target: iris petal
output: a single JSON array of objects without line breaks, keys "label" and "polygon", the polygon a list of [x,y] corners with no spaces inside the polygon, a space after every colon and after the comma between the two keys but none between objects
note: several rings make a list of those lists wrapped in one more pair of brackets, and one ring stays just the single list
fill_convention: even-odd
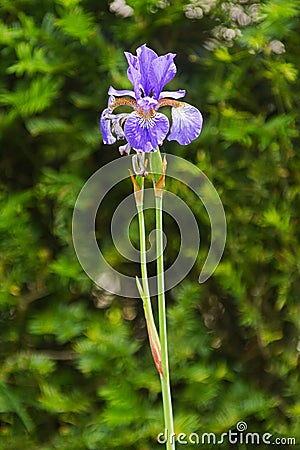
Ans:
[{"label": "iris petal", "polygon": [[152,62],[153,73],[154,77],[154,82],[152,87],[155,98],[159,98],[161,92],[164,86],[172,80],[176,74],[177,69],[173,61],[176,55],[169,52],[168,54],[155,58]]},{"label": "iris petal", "polygon": [[202,128],[203,119],[201,114],[199,110],[193,106],[186,103],[181,103],[181,105],[177,107],[172,107],[172,123],[170,135],[166,138],[170,141],[175,140],[182,145],[187,145],[199,136]]},{"label": "iris petal", "polygon": [[116,138],[112,135],[111,128],[111,120],[107,118],[107,114],[111,114],[111,110],[107,108],[102,112],[100,120],[100,127],[102,134],[104,144],[113,144],[116,140]]},{"label": "iris petal", "polygon": [[140,65],[137,57],[128,52],[124,52],[129,66],[127,72],[128,79],[130,80],[133,86],[135,94],[135,97],[137,100],[141,98],[141,89],[142,85],[141,80]]},{"label": "iris petal", "polygon": [[162,143],[168,133],[169,127],[169,122],[166,116],[160,113],[156,113],[153,117],[147,119],[140,117],[136,112],[132,112],[127,119],[124,128],[125,136],[131,147],[139,151],[146,152],[150,152],[156,149],[158,145]]},{"label": "iris petal", "polygon": [[135,94],[134,91],[130,90],[116,90],[111,85],[108,91],[108,95],[113,96],[119,97],[120,96],[125,96],[127,95],[132,97],[135,98]]},{"label": "iris petal", "polygon": [[156,80],[155,79],[152,67],[153,67],[153,62],[158,59],[158,55],[154,51],[150,49],[144,44],[140,47],[136,51],[138,59],[140,76],[141,76],[140,80],[140,84],[143,89],[145,96],[149,96],[154,86]]},{"label": "iris petal", "polygon": [[168,98],[177,99],[181,98],[185,96],[186,92],[185,90],[180,90],[176,91],[165,91],[161,92],[159,98]]},{"label": "iris petal", "polygon": [[124,52],[126,58],[129,66],[127,72],[128,79],[130,80],[135,88],[136,80],[138,84],[140,81],[139,66],[137,57],[128,52]]},{"label": "iris petal", "polygon": [[122,156],[127,155],[131,154],[130,153],[131,148],[129,144],[127,142],[126,144],[119,147],[119,151]]}]

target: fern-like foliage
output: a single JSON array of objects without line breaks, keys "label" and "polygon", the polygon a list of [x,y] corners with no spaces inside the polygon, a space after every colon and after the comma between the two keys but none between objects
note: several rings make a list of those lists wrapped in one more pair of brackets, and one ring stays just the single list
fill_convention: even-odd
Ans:
[{"label": "fern-like foliage", "polygon": [[[132,89],[123,52],[132,51],[145,42],[159,54],[176,53],[177,77],[171,81],[168,90],[186,89],[186,100],[200,109],[205,119],[201,137],[185,148],[169,141],[163,150],[190,160],[210,178],[220,195],[226,213],[228,232],[225,253],[215,273],[203,286],[197,280],[210,245],[210,223],[205,209],[188,187],[167,176],[167,188],[188,203],[200,226],[201,248],[196,264],[180,285],[167,293],[168,328],[171,378],[176,433],[226,432],[245,420],[249,431],[296,438],[296,449],[300,443],[299,333],[299,262],[300,258],[299,209],[300,186],[299,119],[299,17],[299,0],[233,1],[188,1],[128,0],[121,2],[99,0],[0,0],[0,310],[0,450],[160,450],[156,437],[163,431],[160,384],[151,356],[141,302],[137,299],[118,298],[93,285],[77,261],[72,242],[72,217],[75,201],[86,180],[99,168],[118,157],[116,148],[103,146],[99,129],[99,113],[106,107],[108,87]],[[110,220],[121,200],[132,192],[129,179],[115,186],[98,210],[97,231],[100,246],[117,271],[134,276],[139,274],[139,264],[124,259],[116,250],[110,235]],[[165,256],[166,267],[176,259],[181,233],[167,213],[164,218],[167,241]],[[129,226],[133,244],[137,244],[137,229],[135,221]],[[152,210],[145,212],[151,229]],[[224,442],[219,450],[232,449]],[[127,223],[119,226],[125,232]]]}]

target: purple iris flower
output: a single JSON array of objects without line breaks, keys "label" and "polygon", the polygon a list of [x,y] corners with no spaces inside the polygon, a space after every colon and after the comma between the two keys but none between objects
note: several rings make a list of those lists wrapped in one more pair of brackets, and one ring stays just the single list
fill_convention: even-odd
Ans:
[{"label": "purple iris flower", "polygon": [[[119,149],[121,154],[129,154],[131,147],[138,152],[151,152],[161,145],[166,137],[169,141],[175,140],[182,145],[187,145],[200,134],[203,120],[200,111],[192,105],[178,100],[185,96],[185,90],[180,90],[175,92],[163,91],[164,86],[172,80],[176,73],[176,67],[173,61],[176,55],[171,53],[159,56],[144,44],[136,50],[137,56],[125,52],[129,67],[127,73],[128,77],[132,84],[134,90],[116,90],[111,86],[108,91],[109,96],[108,107],[101,113],[100,126],[103,138],[104,144],[112,144],[118,139],[124,139],[128,142]],[[165,106],[171,106],[172,122],[170,127],[168,118],[157,110]],[[133,108],[133,112],[115,114],[114,110],[120,106],[129,106]]]}]

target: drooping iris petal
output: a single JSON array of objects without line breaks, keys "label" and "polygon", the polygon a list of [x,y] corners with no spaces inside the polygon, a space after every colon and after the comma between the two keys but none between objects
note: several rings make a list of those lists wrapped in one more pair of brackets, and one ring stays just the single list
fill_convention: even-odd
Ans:
[{"label": "drooping iris petal", "polygon": [[121,113],[116,115],[111,115],[115,117],[112,117],[111,120],[111,125],[112,123],[111,129],[117,137],[118,140],[126,138],[125,137],[124,132],[122,127],[122,123],[125,121],[129,114],[127,113]]},{"label": "drooping iris petal", "polygon": [[119,97],[120,96],[130,96],[134,98],[135,98],[135,92],[131,90],[116,90],[111,85],[108,91],[108,95],[113,96]]},{"label": "drooping iris petal", "polygon": [[159,98],[168,98],[177,99],[181,98],[185,96],[186,92],[185,90],[180,90],[176,91],[165,91],[161,92]]},{"label": "drooping iris petal", "polygon": [[157,57],[152,61],[152,65],[153,73],[155,79],[155,83],[153,85],[153,91],[154,97],[158,99],[162,90],[164,86],[172,80],[176,74],[177,69],[173,61],[176,55],[171,53],[167,54],[159,57]]},{"label": "drooping iris petal", "polygon": [[167,117],[163,114],[157,113],[152,117],[147,119],[139,116],[136,112],[132,112],[127,119],[124,128],[125,136],[131,147],[138,151],[149,152],[156,149],[158,145],[162,143],[168,133],[169,127],[169,122]]},{"label": "drooping iris petal", "polygon": [[111,114],[111,109],[107,108],[102,112],[100,120],[100,128],[102,133],[103,139],[104,144],[113,144],[116,140],[111,131],[111,121],[108,117],[109,114]]},{"label": "drooping iris petal", "polygon": [[166,138],[170,141],[175,140],[182,145],[187,145],[199,136],[202,128],[203,119],[201,114],[199,110],[193,106],[186,103],[181,103],[180,106],[172,108],[172,123],[170,135]]},{"label": "drooping iris petal", "polygon": [[156,82],[155,76],[153,70],[153,61],[157,59],[158,55],[154,51],[150,49],[144,44],[136,50],[138,60],[140,76],[140,84],[144,92],[144,96],[149,96]]}]

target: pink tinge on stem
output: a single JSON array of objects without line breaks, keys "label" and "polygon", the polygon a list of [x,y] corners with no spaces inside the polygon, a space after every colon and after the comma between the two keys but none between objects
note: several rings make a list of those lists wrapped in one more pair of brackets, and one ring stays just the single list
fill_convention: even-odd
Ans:
[{"label": "pink tinge on stem", "polygon": [[162,368],[161,353],[161,349],[151,343],[151,340],[150,343],[151,350],[156,367],[160,375],[164,376]]},{"label": "pink tinge on stem", "polygon": [[164,375],[162,368],[161,347],[158,335],[157,334],[156,329],[153,334],[153,331],[150,325],[149,320],[146,316],[146,320],[150,346],[152,354],[156,367],[158,371],[161,376],[165,376]]}]

